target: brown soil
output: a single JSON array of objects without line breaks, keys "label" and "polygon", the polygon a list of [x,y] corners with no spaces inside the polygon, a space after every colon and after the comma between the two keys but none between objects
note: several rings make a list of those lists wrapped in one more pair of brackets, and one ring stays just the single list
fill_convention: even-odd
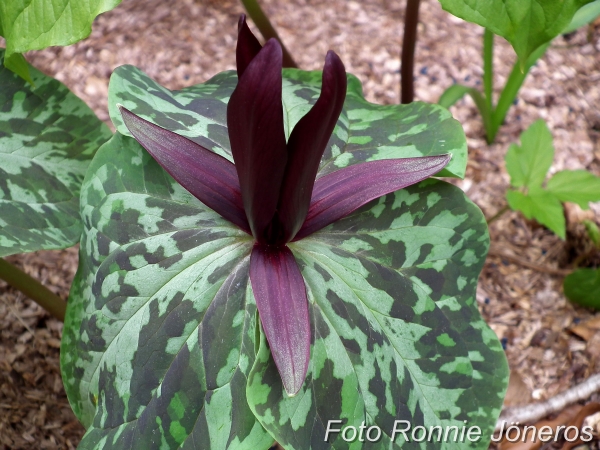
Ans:
[{"label": "brown soil", "polygon": [[[478,286],[477,299],[485,318],[505,344],[511,369],[521,376],[527,393],[522,401],[546,399],[600,371],[600,332],[587,341],[567,331],[568,326],[594,318],[594,312],[571,305],[562,294],[562,274],[587,247],[581,217],[588,217],[600,224],[600,204],[596,204],[589,213],[571,205],[567,208],[569,222],[566,242],[516,212],[506,212],[491,224],[492,249]],[[233,69],[237,17],[244,10],[236,0],[178,0],[173,8],[160,0],[129,0],[95,21],[91,38],[72,46],[28,53],[27,59],[42,71],[61,80],[92,107],[100,118],[108,123],[107,86],[111,71],[120,64],[134,64],[171,90],[200,83],[221,70]],[[464,127],[470,145],[467,178],[456,182],[491,218],[506,205],[504,194],[509,182],[503,160],[509,144],[518,141],[519,134],[537,118],[546,119],[555,139],[556,156],[552,170],[585,168],[600,176],[600,26],[593,26],[556,39],[547,53],[531,71],[493,146],[485,143],[481,119],[470,98],[462,99],[451,110]],[[0,283],[0,449],[75,448],[84,431],[71,412],[61,384],[59,370],[59,342],[62,326],[27,298]],[[262,0],[263,5],[301,69],[320,69],[327,49],[335,49],[349,70],[362,80],[367,100],[380,103],[397,103],[404,3],[385,0],[345,1],[339,0]],[[436,0],[423,0],[416,57],[416,99],[434,103],[453,81],[480,87],[482,29],[446,14]],[[47,251],[8,258],[66,299],[77,264],[77,249]],[[497,95],[515,59],[510,45],[497,37],[495,59]]]}]

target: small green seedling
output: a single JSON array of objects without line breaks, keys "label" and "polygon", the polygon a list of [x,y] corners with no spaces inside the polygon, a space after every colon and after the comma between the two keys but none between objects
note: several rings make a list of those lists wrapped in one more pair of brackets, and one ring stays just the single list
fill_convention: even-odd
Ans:
[{"label": "small green seedling", "polygon": [[543,120],[537,120],[521,136],[521,146],[512,143],[506,155],[506,167],[511,179],[512,189],[508,190],[506,195],[508,203],[511,209],[520,211],[529,219],[534,219],[557,234],[561,239],[565,239],[566,231],[566,225],[562,203],[567,202],[577,203],[582,209],[588,209],[590,202],[600,201],[600,178],[584,170],[564,170],[556,173],[543,185],[554,158],[554,147],[551,133]]}]

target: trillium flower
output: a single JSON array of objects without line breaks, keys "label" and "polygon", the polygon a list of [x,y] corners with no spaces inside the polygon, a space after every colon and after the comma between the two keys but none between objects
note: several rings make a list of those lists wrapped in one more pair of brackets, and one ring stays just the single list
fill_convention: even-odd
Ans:
[{"label": "trillium flower", "polygon": [[288,395],[295,395],[301,388],[308,369],[310,350],[310,323],[306,288],[301,272],[288,243],[304,238],[351,213],[371,200],[418,182],[440,171],[450,161],[450,155],[381,160],[356,164],[316,178],[321,159],[342,110],[346,94],[347,80],[344,65],[332,50],[327,53],[322,75],[322,85],[319,97],[308,113],[296,124],[286,142],[282,97],[282,51],[278,42],[272,38],[262,47],[241,16],[239,25],[236,55],[238,83],[227,106],[227,124],[232,155],[235,164],[186,138],[148,122],[121,106],[120,110],[125,124],[135,138],[169,174],[200,201],[254,237],[255,242],[250,259],[250,280],[266,339]]}]

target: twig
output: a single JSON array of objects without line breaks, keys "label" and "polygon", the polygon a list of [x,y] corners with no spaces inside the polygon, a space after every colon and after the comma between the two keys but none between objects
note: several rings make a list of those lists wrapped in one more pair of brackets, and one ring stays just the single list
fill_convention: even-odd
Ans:
[{"label": "twig", "polygon": [[535,270],[539,272],[551,274],[551,275],[566,276],[571,273],[571,270],[561,269],[557,269],[549,267],[542,266],[528,261],[515,255],[512,255],[504,252],[493,247],[489,250],[488,256],[493,256],[503,258],[510,261],[525,267]]},{"label": "twig", "polygon": [[5,303],[12,313],[23,326],[27,331],[29,331],[32,336],[36,336],[35,335],[33,331],[27,324],[21,316],[16,308],[3,297],[2,298],[3,302]]},{"label": "twig", "polygon": [[66,302],[44,286],[39,282],[5,260],[0,257],[0,277],[10,285],[23,293],[33,300],[39,305],[60,321],[64,321],[66,309]]},{"label": "twig", "polygon": [[500,430],[503,423],[519,422],[520,424],[533,422],[559,411],[563,409],[567,406],[582,400],[587,400],[594,393],[600,391],[600,373],[590,377],[582,383],[567,390],[544,402],[522,406],[509,408],[503,411],[496,425],[496,431]]}]

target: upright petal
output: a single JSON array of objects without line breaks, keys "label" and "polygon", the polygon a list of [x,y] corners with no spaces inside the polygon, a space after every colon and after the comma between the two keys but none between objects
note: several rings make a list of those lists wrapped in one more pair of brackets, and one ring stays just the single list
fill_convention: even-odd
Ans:
[{"label": "upright petal", "polygon": [[419,182],[438,172],[447,165],[451,158],[450,154],[444,155],[373,161],[350,166],[331,173],[316,180],[306,220],[294,240],[299,240],[344,217],[370,201],[381,196]]},{"label": "upright petal", "polygon": [[278,216],[283,229],[283,242],[289,242],[298,231],[305,219],[309,208],[312,191],[321,158],[341,112],[346,95],[347,83],[345,68],[339,57],[332,51],[328,51],[326,58],[322,78],[322,86],[319,98],[312,108],[295,126],[288,141],[288,161],[278,207]]},{"label": "upright petal", "polygon": [[265,243],[268,241],[269,227],[275,214],[287,158],[283,119],[282,94],[282,52],[279,43],[271,38],[248,65],[230,99],[227,109],[227,123],[232,153],[239,179],[244,207],[253,234],[257,241]]},{"label": "upright petal", "polygon": [[151,123],[145,120],[123,107],[119,106],[124,123],[135,138],[169,174],[193,195],[210,208],[245,231],[251,231],[244,211],[240,187],[235,166],[224,158],[186,138]]},{"label": "upright petal", "polygon": [[250,258],[250,279],[261,321],[272,355],[281,377],[285,390],[291,397],[300,390],[307,373],[310,353],[310,325],[308,313],[308,303],[304,281],[291,250],[285,246],[270,246],[255,244]]},{"label": "upright petal", "polygon": [[238,24],[238,39],[236,49],[236,62],[238,78],[240,78],[254,57],[258,54],[262,47],[258,40],[248,27],[246,20],[246,14],[241,14]]}]

